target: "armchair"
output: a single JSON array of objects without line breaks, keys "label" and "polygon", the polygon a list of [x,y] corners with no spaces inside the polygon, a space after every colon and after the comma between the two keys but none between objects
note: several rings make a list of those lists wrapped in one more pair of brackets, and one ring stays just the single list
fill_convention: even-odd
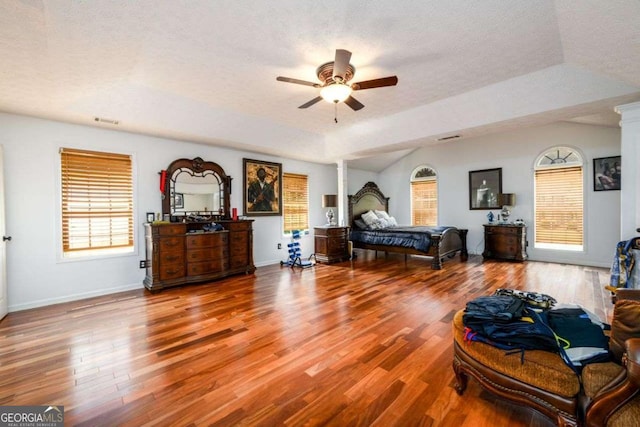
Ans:
[{"label": "armchair", "polygon": [[615,306],[612,326],[610,347],[614,361],[610,362],[587,365],[582,372],[583,390],[580,401],[581,411],[584,415],[584,424],[589,427],[604,426],[611,427],[636,425],[640,419],[640,338],[632,338],[631,336],[640,337],[640,301],[620,299],[618,294],[618,301]]}]

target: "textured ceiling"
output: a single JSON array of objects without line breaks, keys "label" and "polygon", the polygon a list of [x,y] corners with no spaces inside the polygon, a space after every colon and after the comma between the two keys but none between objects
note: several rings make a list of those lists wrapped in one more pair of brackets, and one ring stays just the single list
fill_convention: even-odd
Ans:
[{"label": "textured ceiling", "polygon": [[[616,126],[617,120],[610,112],[616,104],[640,99],[640,3],[636,0],[509,0],[485,0],[481,2],[425,0],[396,2],[335,0],[310,2],[245,0],[211,1],[82,1],[2,0],[0,8],[0,111],[10,112],[243,149],[255,152],[323,162],[347,159],[357,167],[379,171],[405,153],[448,134],[458,133],[465,137],[560,120]],[[398,86],[354,92],[354,96],[367,107],[356,113],[343,104],[337,106],[338,124],[334,123],[334,106],[323,101],[303,111],[296,107],[318,95],[316,88],[275,81],[278,75],[316,82],[316,66],[332,60],[337,48],[353,51],[351,62],[356,69],[354,82],[397,74]],[[94,116],[118,120],[117,127],[94,122]]]}]

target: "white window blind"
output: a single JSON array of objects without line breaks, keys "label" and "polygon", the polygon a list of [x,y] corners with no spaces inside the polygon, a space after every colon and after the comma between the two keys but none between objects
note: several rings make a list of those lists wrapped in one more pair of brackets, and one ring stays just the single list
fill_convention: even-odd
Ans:
[{"label": "white window blind", "polygon": [[541,169],[535,171],[535,244],[553,244],[575,246],[583,246],[583,169],[581,165],[561,168]]},{"label": "white window blind", "polygon": [[436,226],[438,221],[437,216],[438,199],[437,188],[437,181],[434,179],[427,180],[415,181],[411,182],[412,212],[412,225],[419,225]]},{"label": "white window blind", "polygon": [[308,178],[306,175],[283,173],[283,202],[284,232],[289,233],[294,230],[305,230],[309,228],[308,215]]},{"label": "white window blind", "polygon": [[62,238],[63,253],[68,254],[75,251],[98,250],[133,247],[133,192],[131,156],[125,155],[63,148],[61,152],[61,178]]}]

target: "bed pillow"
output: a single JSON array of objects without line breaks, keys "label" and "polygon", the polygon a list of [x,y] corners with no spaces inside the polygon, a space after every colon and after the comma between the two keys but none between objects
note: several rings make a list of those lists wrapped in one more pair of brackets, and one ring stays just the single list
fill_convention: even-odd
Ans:
[{"label": "bed pillow", "polygon": [[367,224],[361,219],[355,219],[354,222],[355,226],[360,229],[363,230],[367,229]]},{"label": "bed pillow", "polygon": [[373,211],[369,211],[367,212],[362,214],[361,216],[362,220],[366,223],[367,227],[373,229],[377,229],[381,228],[380,220]]},{"label": "bed pillow", "polygon": [[388,220],[390,217],[386,211],[375,210],[374,212],[375,214],[379,219]]},{"label": "bed pillow", "polygon": [[390,216],[387,221],[388,222],[390,227],[397,227],[398,225],[397,221],[394,217]]}]

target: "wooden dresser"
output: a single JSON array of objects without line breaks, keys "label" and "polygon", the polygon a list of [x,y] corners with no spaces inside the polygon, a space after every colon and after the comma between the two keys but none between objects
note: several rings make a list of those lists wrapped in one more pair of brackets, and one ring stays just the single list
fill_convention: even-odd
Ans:
[{"label": "wooden dresser", "polygon": [[526,236],[526,226],[522,225],[504,224],[484,224],[484,235],[485,245],[483,255],[484,258],[489,258],[509,260],[522,261],[526,260],[528,257],[526,250],[527,243]]},{"label": "wooden dresser", "polygon": [[145,287],[153,292],[168,287],[213,280],[241,273],[252,273],[256,270],[253,261],[252,234],[252,220],[236,221],[224,220],[217,223],[223,226],[225,230],[209,232],[202,231],[203,224],[185,223],[145,224],[146,262],[146,276],[144,280]]},{"label": "wooden dresser", "polygon": [[330,263],[344,261],[350,258],[348,241],[349,227],[335,226],[321,226],[314,228],[315,257],[318,262]]}]

